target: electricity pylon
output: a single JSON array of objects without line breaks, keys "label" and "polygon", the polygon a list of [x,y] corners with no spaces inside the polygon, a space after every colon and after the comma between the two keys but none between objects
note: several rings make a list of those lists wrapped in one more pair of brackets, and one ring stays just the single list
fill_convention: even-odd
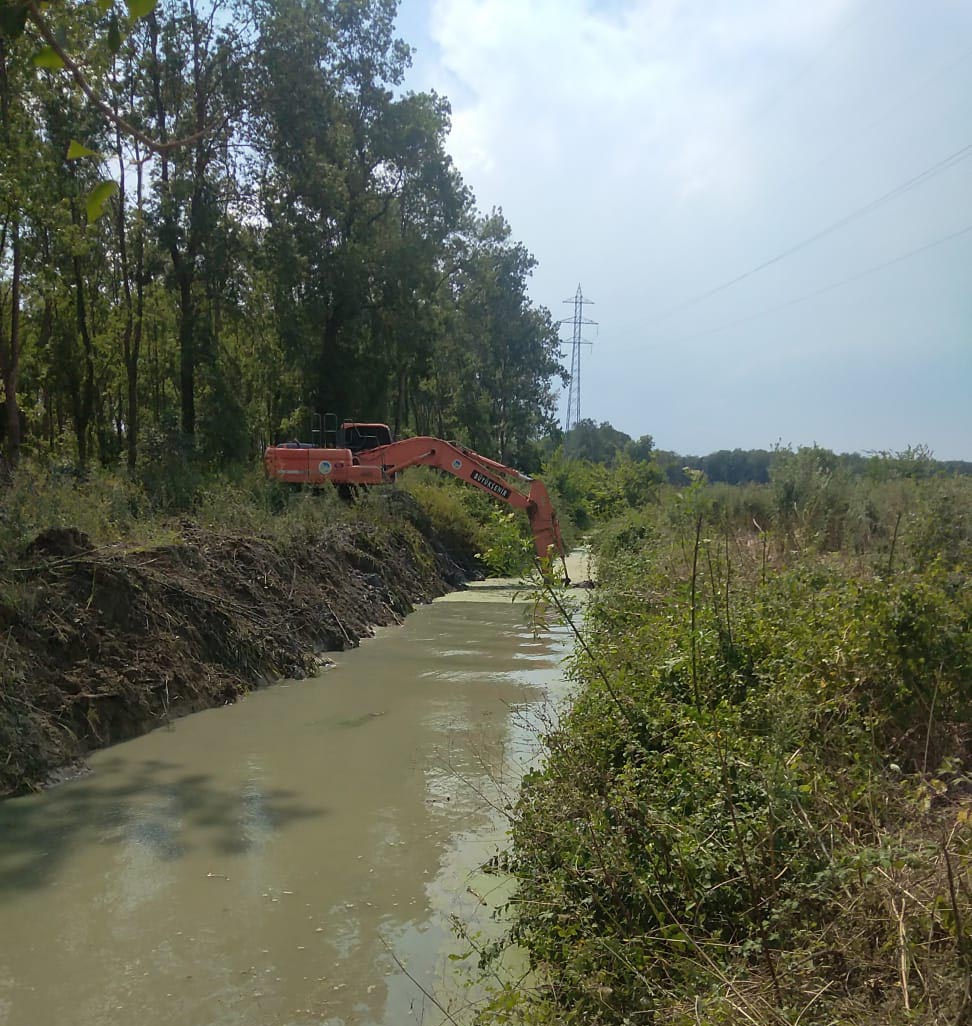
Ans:
[{"label": "electricity pylon", "polygon": [[590,325],[597,326],[597,322],[583,316],[584,305],[594,305],[592,301],[585,298],[579,283],[574,298],[563,301],[574,304],[574,314],[572,318],[564,318],[559,324],[573,324],[572,349],[568,401],[564,424],[564,434],[581,419],[580,406],[581,364],[581,346],[591,346],[592,342],[583,337],[583,327]]}]

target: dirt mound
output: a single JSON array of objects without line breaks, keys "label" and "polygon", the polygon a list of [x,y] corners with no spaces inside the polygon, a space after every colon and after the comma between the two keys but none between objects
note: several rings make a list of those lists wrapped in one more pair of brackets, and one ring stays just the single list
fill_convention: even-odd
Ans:
[{"label": "dirt mound", "polygon": [[240,694],[267,680],[308,675],[320,665],[319,652],[352,647],[376,625],[396,622],[418,602],[428,601],[462,580],[462,571],[406,516],[393,524],[343,523],[327,536],[295,539],[285,544],[265,539],[205,531],[185,524],[182,543],[139,552],[98,551],[76,529],[47,530],[33,542],[17,582],[0,593],[0,617],[6,633],[0,688],[0,797],[39,786],[54,769],[94,749],[140,734],[176,716],[236,699]]},{"label": "dirt mound", "polygon": [[93,548],[90,540],[86,534],[74,527],[53,527],[40,532],[27,549],[27,556],[32,557],[66,557],[89,551]]}]

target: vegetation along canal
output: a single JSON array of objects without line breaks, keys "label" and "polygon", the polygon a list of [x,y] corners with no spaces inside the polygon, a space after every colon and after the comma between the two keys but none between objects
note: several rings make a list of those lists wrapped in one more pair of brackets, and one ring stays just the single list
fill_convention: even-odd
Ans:
[{"label": "vegetation along canal", "polygon": [[528,604],[492,583],[434,602],[352,651],[335,655],[336,665],[316,678],[267,688],[230,707],[210,710],[92,756],[90,776],[0,806],[0,1022],[14,1026],[65,1021],[77,1026],[341,1023],[385,1024],[442,1019],[423,989],[454,1009],[464,1001],[449,955],[466,950],[451,930],[453,914],[481,930],[488,921],[488,893],[498,881],[477,871],[503,841],[502,825],[490,805],[500,789],[511,793],[535,748],[529,719],[564,692],[560,664],[568,643],[565,633],[533,634]]}]

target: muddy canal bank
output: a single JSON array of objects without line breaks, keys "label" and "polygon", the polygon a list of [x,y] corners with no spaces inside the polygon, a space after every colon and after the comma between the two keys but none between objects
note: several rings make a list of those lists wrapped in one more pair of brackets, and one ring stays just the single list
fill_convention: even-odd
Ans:
[{"label": "muddy canal bank", "polygon": [[382,520],[341,522],[331,530],[281,539],[258,538],[182,524],[179,543],[138,551],[93,548],[84,536],[67,528],[41,534],[18,566],[4,569],[0,608],[0,798],[34,789],[91,751],[141,734],[187,713],[232,702],[259,684],[284,677],[304,677],[319,670],[323,652],[352,648],[375,627],[397,622],[417,604],[427,602],[462,583],[473,568],[459,565],[438,542],[416,508],[405,508]]}]

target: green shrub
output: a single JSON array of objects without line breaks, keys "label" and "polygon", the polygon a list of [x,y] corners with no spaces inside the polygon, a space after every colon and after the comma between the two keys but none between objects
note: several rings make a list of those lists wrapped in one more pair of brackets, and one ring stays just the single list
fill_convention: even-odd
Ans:
[{"label": "green shrub", "polygon": [[480,550],[480,524],[468,506],[471,491],[468,487],[442,478],[430,471],[410,471],[402,476],[402,486],[412,494],[428,517],[433,529],[449,550],[469,559],[474,559]]},{"label": "green shrub", "polygon": [[655,464],[621,454],[613,466],[565,456],[561,449],[557,449],[545,460],[541,475],[553,498],[564,530],[575,536],[575,529],[583,531],[622,514],[628,509],[641,507],[656,501],[663,476]]},{"label": "green shrub", "polygon": [[[944,553],[962,553],[962,518],[950,518],[944,528],[916,521],[915,563],[902,551],[889,574],[888,550],[897,513],[912,493],[867,485],[861,497],[842,490],[840,504],[814,496],[802,527],[789,521],[786,558],[764,563],[753,555],[741,515],[752,498],[698,485],[666,498],[664,508],[627,513],[598,535],[599,584],[585,616],[584,642],[570,670],[579,687],[572,708],[548,734],[546,764],[526,778],[512,824],[510,867],[518,879],[510,938],[526,949],[545,986],[534,993],[530,1021],[618,1024],[640,1022],[912,1022],[902,1005],[902,957],[912,973],[911,1009],[950,1008],[955,1022],[967,973],[956,921],[972,915],[972,833],[945,803],[965,800],[969,726],[972,715],[972,583]],[[940,509],[938,485],[922,484],[921,509]],[[850,529],[862,509],[870,520],[866,532]],[[844,553],[826,551],[840,538]]]},{"label": "green shrub", "polygon": [[533,541],[525,527],[527,520],[520,512],[493,509],[485,523],[480,528],[479,535],[481,550],[478,555],[494,575],[511,577],[526,572],[532,564],[535,551]]},{"label": "green shrub", "polygon": [[606,524],[596,535],[595,549],[599,555],[608,560],[616,560],[626,555],[639,553],[656,540],[659,533],[659,512],[655,509],[647,510],[632,510]]},{"label": "green shrub", "polygon": [[904,529],[905,543],[918,566],[927,567],[937,560],[949,568],[972,567],[972,482],[967,479],[928,481]]},{"label": "green shrub", "polygon": [[319,489],[298,489],[281,482],[268,480],[261,467],[251,467],[232,476],[222,475],[212,478],[199,488],[194,505],[194,515],[200,524],[214,530],[227,530],[258,534],[270,534],[278,532],[286,520],[326,519],[334,516],[341,506],[335,488],[329,485]]}]

